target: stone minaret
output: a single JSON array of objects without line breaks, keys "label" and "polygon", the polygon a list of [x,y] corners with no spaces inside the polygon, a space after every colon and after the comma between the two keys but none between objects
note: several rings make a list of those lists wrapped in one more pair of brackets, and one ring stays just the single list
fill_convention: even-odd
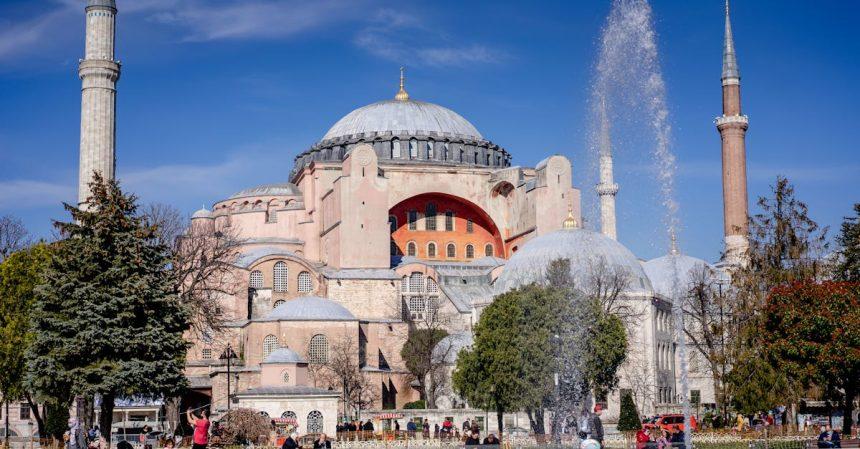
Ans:
[{"label": "stone minaret", "polygon": [[87,0],[85,58],[79,63],[79,75],[82,81],[80,147],[78,200],[79,204],[85,203],[90,195],[88,184],[92,179],[94,172],[99,172],[107,179],[113,179],[115,174],[116,108],[116,83],[120,75],[120,64],[114,58],[115,25],[116,7],[115,0]]},{"label": "stone minaret", "polygon": [[617,241],[615,203],[615,196],[619,189],[618,185],[614,183],[610,131],[607,111],[605,101],[601,100],[599,107],[599,111],[600,129],[598,138],[599,152],[599,183],[596,188],[600,201],[601,227],[601,233]]},{"label": "stone minaret", "polygon": [[748,127],[748,118],[741,113],[740,88],[740,76],[734,46],[729,14],[729,1],[725,2],[725,35],[722,72],[722,94],[723,114],[716,119],[716,125],[721,137],[722,148],[724,223],[726,261],[730,263],[742,263],[748,244],[748,207],[746,165],[745,134]]}]

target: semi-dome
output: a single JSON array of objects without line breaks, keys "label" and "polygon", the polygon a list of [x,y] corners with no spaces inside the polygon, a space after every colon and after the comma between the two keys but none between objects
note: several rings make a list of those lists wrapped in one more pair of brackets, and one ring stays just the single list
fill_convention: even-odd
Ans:
[{"label": "semi-dome", "polygon": [[448,335],[439,341],[434,348],[432,352],[433,360],[442,361],[449,366],[455,364],[459,353],[464,349],[469,348],[473,345],[474,341],[471,332],[462,332]]},{"label": "semi-dome", "polygon": [[533,282],[544,282],[546,274],[546,269],[552,261],[559,259],[569,259],[571,275],[575,285],[586,285],[597,270],[606,270],[611,273],[618,270],[627,275],[628,279],[627,294],[652,294],[651,284],[640,263],[631,251],[618,242],[600,233],[575,227],[568,229],[562,229],[530,240],[508,260],[502,273],[495,282],[495,290],[497,295]]},{"label": "semi-dome", "polygon": [[718,279],[724,276],[722,272],[701,259],[679,253],[673,251],[672,253],[653,259],[643,263],[643,268],[652,284],[654,291],[667,297],[672,297],[675,283],[676,272],[678,279],[678,289],[684,291],[688,290],[698,277],[702,276],[702,271],[709,270],[704,274]]},{"label": "semi-dome", "polygon": [[314,296],[306,296],[295,299],[287,300],[282,304],[272,310],[263,320],[266,321],[356,321],[355,317],[351,312],[341,305],[328,299]]},{"label": "semi-dome", "polygon": [[468,121],[456,112],[436,104],[412,100],[395,100],[377,102],[354,110],[335,123],[323,137],[322,141],[353,135],[390,132],[395,133],[404,132],[408,134],[428,133],[435,133],[440,136],[467,138],[478,140],[484,139],[476,128]]},{"label": "semi-dome", "polygon": [[266,184],[242,190],[230,196],[228,199],[234,199],[259,196],[293,196],[302,194],[297,186],[291,183],[276,183],[272,184]]},{"label": "semi-dome", "polygon": [[271,352],[261,363],[268,364],[295,363],[307,363],[298,353],[288,348],[278,348]]}]

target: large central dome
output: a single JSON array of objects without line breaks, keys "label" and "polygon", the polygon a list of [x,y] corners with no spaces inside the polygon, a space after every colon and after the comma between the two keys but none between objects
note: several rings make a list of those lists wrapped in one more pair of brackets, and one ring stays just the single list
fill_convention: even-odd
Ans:
[{"label": "large central dome", "polygon": [[435,133],[440,136],[467,138],[482,140],[482,136],[472,124],[460,115],[450,109],[431,103],[412,100],[395,100],[377,102],[354,110],[339,120],[325,135],[322,140],[326,140],[355,135],[390,132],[395,134],[404,133],[409,134],[428,133]]}]

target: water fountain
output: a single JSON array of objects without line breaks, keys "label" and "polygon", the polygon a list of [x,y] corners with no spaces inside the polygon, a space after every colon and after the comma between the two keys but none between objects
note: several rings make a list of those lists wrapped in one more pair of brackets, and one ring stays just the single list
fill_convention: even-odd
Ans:
[{"label": "water fountain", "polygon": [[[647,120],[646,125],[653,140],[652,158],[657,168],[657,176],[662,204],[665,210],[664,221],[668,239],[674,243],[678,226],[678,207],[674,194],[675,158],[671,151],[671,128],[666,100],[666,89],[660,66],[651,8],[647,0],[613,0],[611,10],[601,34],[600,50],[593,87],[591,103],[593,115],[593,149],[599,160],[600,184],[596,187],[601,198],[601,218],[610,222],[601,223],[604,233],[615,239],[614,196],[618,189],[612,177],[612,136],[613,108],[636,111]],[[672,308],[680,368],[681,398],[683,406],[686,447],[690,449],[690,414],[686,339],[684,332],[678,269],[673,257],[674,278],[672,300]]]}]

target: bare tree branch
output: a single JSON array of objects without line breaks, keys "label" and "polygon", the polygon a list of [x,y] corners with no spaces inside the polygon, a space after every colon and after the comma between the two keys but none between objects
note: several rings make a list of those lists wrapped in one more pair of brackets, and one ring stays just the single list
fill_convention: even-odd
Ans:
[{"label": "bare tree branch", "polygon": [[32,242],[24,224],[21,219],[11,215],[4,215],[0,217],[0,262],[6,259],[9,255],[30,245]]}]

